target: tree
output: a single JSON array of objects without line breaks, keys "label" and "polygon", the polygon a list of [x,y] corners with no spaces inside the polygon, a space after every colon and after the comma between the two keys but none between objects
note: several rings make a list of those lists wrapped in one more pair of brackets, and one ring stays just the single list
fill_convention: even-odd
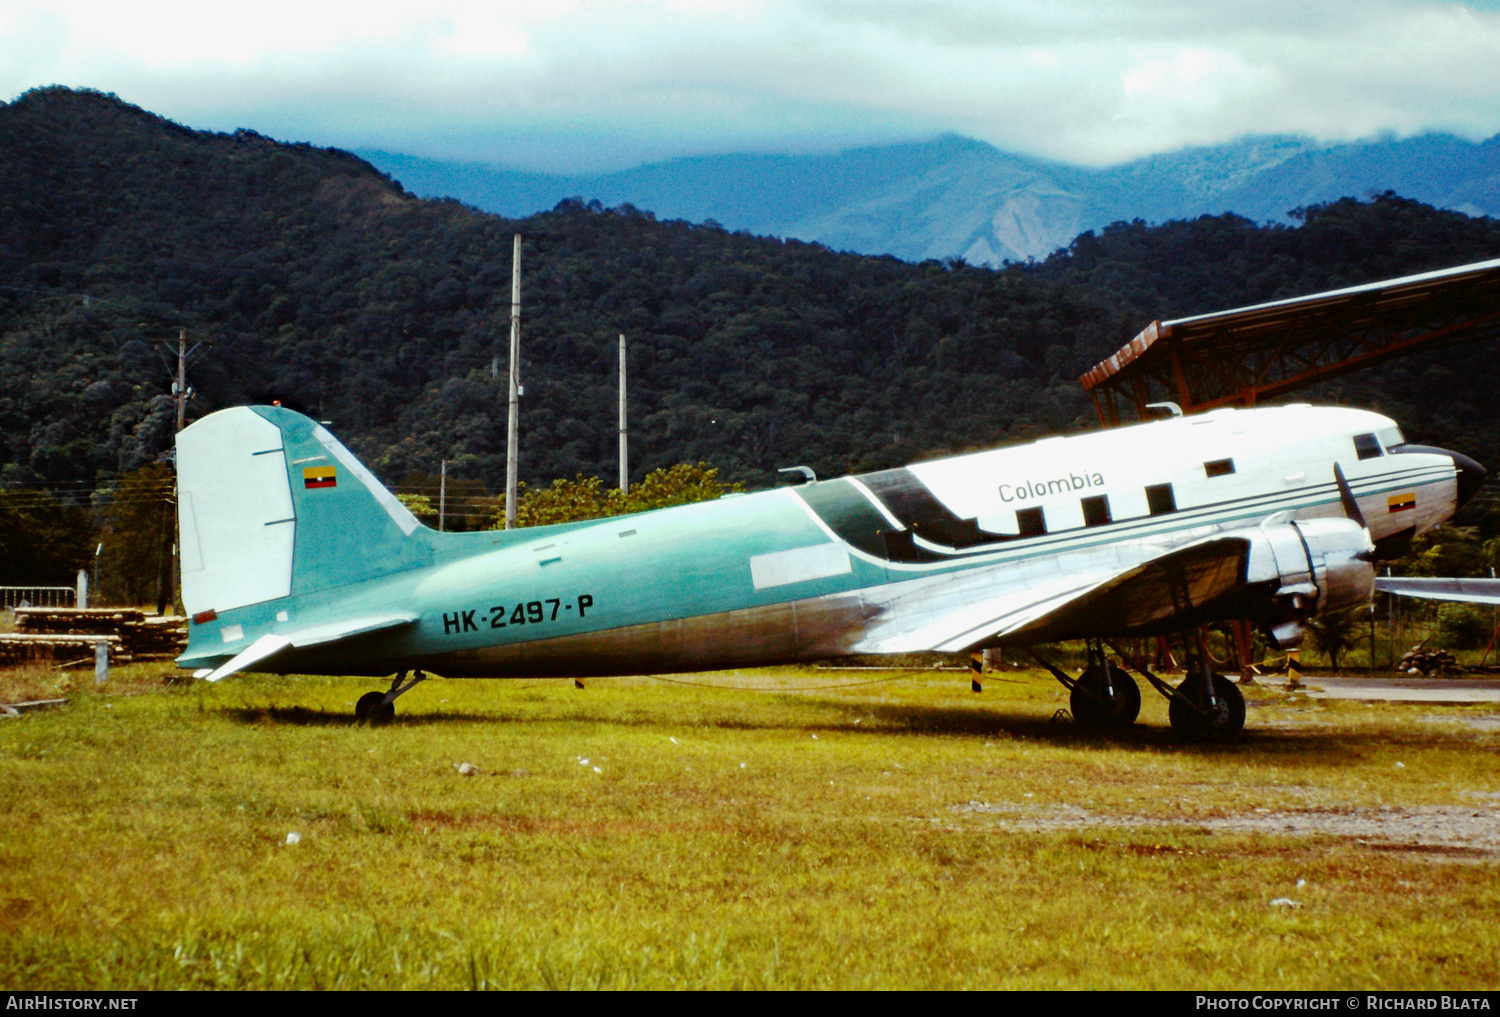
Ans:
[{"label": "tree", "polygon": [[166,463],[156,462],[120,477],[108,498],[100,539],[103,547],[100,557],[99,597],[121,604],[140,605],[155,602],[163,555],[170,546],[175,526],[174,476]]},{"label": "tree", "polygon": [[[695,464],[683,463],[653,471],[627,492],[605,487],[600,477],[579,474],[573,480],[556,479],[550,487],[520,493],[517,508],[517,525],[523,527],[585,520],[638,512],[718,498],[728,493],[743,493],[743,485],[738,483],[727,485],[720,481],[718,469],[701,462]],[[502,497],[492,528],[504,527],[505,511]]]},{"label": "tree", "polygon": [[[606,498],[602,493],[602,481],[597,477],[589,477],[579,474],[574,480],[558,479],[548,488],[527,491],[520,485],[515,523],[519,527],[545,525],[604,517],[615,513],[609,511]],[[505,506],[503,496],[495,514],[493,528],[503,528],[505,523]]]},{"label": "tree", "polygon": [[1358,607],[1317,616],[1307,620],[1308,632],[1313,648],[1327,656],[1332,667],[1338,670],[1340,658],[1352,647],[1358,638],[1361,622],[1368,613],[1368,608]]},{"label": "tree", "polygon": [[745,487],[739,482],[727,485],[719,480],[719,470],[701,461],[695,464],[680,463],[668,468],[654,470],[626,493],[612,488],[608,496],[612,506],[619,506],[607,514],[612,515],[649,510],[701,501],[714,500],[728,493],[743,493]]},{"label": "tree", "polygon": [[438,509],[432,504],[432,500],[426,494],[398,493],[394,497],[425,525],[436,527],[438,519]]},{"label": "tree", "polygon": [[77,569],[88,563],[93,534],[86,511],[64,504],[47,492],[31,490],[2,490],[0,494],[0,585],[23,586],[73,585]]}]

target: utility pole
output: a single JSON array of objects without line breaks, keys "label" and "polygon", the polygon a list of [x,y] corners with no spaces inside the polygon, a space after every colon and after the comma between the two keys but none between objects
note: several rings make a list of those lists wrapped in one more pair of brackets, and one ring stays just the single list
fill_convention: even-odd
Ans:
[{"label": "utility pole", "polygon": [[513,254],[513,277],[510,331],[509,398],[508,419],[506,502],[506,529],[512,529],[516,527],[518,491],[517,474],[518,452],[518,413],[521,388],[519,381],[521,284],[520,268],[521,256],[521,234],[514,235]]},{"label": "utility pole", "polygon": [[[161,525],[162,552],[159,556],[157,615],[165,615],[169,600],[172,599],[172,575],[175,570],[176,545],[173,539],[175,526],[170,525],[168,506],[164,503]],[[176,377],[172,389],[176,412],[175,432],[179,432],[185,427],[185,413],[188,396],[186,381],[186,327],[179,328]],[[175,460],[173,461],[174,489],[175,494]]]},{"label": "utility pole", "polygon": [[626,339],[623,333],[619,337],[619,395],[618,418],[619,468],[619,488],[622,493],[628,493],[629,486],[627,427],[626,366]]},{"label": "utility pole", "polygon": [[[185,426],[186,405],[195,393],[187,384],[186,371],[190,360],[195,360],[200,348],[211,345],[213,340],[202,340],[189,349],[187,345],[187,331],[185,327],[180,327],[178,336],[175,341],[177,346],[176,366],[171,389],[175,407],[175,423],[177,431],[181,431]],[[172,343],[172,339],[161,339],[153,341],[164,343]]]},{"label": "utility pole", "polygon": [[176,380],[173,389],[176,406],[176,431],[180,432],[184,428],[186,403],[188,398],[186,382],[186,329],[180,327],[178,341],[178,356]]},{"label": "utility pole", "polygon": [[440,533],[445,530],[446,504],[446,460],[441,460],[439,524]]},{"label": "utility pole", "polygon": [[[175,526],[171,525],[170,510],[176,501],[175,480],[174,489],[169,501],[164,502],[160,536],[162,548],[159,560],[157,615],[164,615],[173,592],[172,578],[176,557]],[[172,390],[175,407],[175,431],[180,432],[184,428],[187,403],[193,394],[187,385],[186,374],[188,359],[202,343],[195,345],[191,351],[187,347],[187,329],[180,326],[177,341],[177,364]]]}]

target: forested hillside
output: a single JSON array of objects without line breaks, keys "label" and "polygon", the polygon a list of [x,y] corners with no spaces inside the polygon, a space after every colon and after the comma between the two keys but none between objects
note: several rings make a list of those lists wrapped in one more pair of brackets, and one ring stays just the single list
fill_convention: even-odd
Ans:
[{"label": "forested hillside", "polygon": [[[190,419],[232,404],[277,399],[318,416],[389,481],[434,473],[445,458],[451,475],[496,490],[504,475],[504,374],[513,233],[524,235],[522,476],[534,485],[581,472],[612,476],[616,449],[614,356],[619,332],[631,339],[632,466],[637,477],[656,467],[706,459],[730,481],[769,484],[777,467],[805,462],[825,476],[1091,425],[1093,414],[1076,377],[1148,322],[1499,256],[1500,222],[1434,210],[1394,196],[1308,208],[1297,227],[1264,227],[1228,215],[1156,226],[1123,223],[1081,238],[1049,261],[997,271],[953,262],[912,264],[657,218],[647,211],[570,202],[519,222],[445,202],[418,200],[366,163],[342,152],[276,142],[246,131],[228,135],[189,131],[106,95],[53,88],[31,92],[0,109],[0,483],[89,490],[154,461],[170,447],[172,423],[166,338],[213,341],[191,371]],[[1500,460],[1489,403],[1496,389],[1495,350],[1469,348],[1405,362],[1340,386],[1335,397],[1396,412],[1413,435]]]},{"label": "forested hillside", "polygon": [[615,451],[614,354],[620,331],[632,341],[632,430],[637,470],[684,460],[711,459],[735,479],[763,480],[778,466],[805,461],[821,472],[872,466],[1071,425],[1087,412],[1074,377],[1088,356],[1131,328],[1130,313],[1111,315],[1050,281],[953,265],[840,255],[814,245],[732,234],[714,226],[656,221],[649,212],[568,204],[519,222],[478,214],[455,203],[417,201],[365,164],[342,153],[278,144],[252,134],[214,135],[185,131],[106,96],[47,89],[20,98],[0,115],[0,270],[7,283],[1,307],[0,430],[9,481],[87,482],[146,463],[168,446],[170,419],[161,339],[174,338],[179,324],[215,345],[193,370],[194,415],[248,400],[280,399],[316,414],[391,476],[456,459],[452,471],[495,485],[503,470],[503,390],[489,376],[493,356],[505,350],[513,232],[524,235],[524,477],[534,481],[609,469]]}]

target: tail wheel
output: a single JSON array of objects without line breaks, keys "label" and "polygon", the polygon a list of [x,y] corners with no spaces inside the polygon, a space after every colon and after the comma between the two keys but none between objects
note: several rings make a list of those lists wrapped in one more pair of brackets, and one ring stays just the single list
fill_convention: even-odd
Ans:
[{"label": "tail wheel", "polygon": [[1117,666],[1095,662],[1089,665],[1073,684],[1070,699],[1070,708],[1075,721],[1079,727],[1092,732],[1102,732],[1127,728],[1137,720],[1141,705],[1140,688],[1129,674]]},{"label": "tail wheel", "polygon": [[1172,729],[1176,735],[1186,741],[1229,740],[1242,733],[1246,714],[1245,701],[1239,688],[1224,675],[1212,674],[1213,705],[1207,702],[1207,690],[1201,676],[1191,674],[1176,688],[1169,702],[1169,718]]}]

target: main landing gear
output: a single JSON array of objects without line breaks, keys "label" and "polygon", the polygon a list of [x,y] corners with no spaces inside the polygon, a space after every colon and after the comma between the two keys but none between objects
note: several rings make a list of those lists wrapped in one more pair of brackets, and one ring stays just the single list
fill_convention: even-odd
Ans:
[{"label": "main landing gear", "polygon": [[1079,728],[1091,733],[1108,733],[1128,729],[1138,717],[1141,701],[1139,686],[1128,673],[1107,659],[1100,641],[1088,639],[1088,665],[1075,680],[1033,651],[1032,655],[1070,691],[1070,710]]},{"label": "main landing gear", "polygon": [[[1174,734],[1183,741],[1229,740],[1242,733],[1247,709],[1242,693],[1230,679],[1209,669],[1206,647],[1200,645],[1196,660],[1188,669],[1188,675],[1175,687],[1168,684],[1113,643],[1108,646],[1167,700],[1169,721]],[[1130,674],[1106,657],[1102,640],[1087,640],[1088,662],[1082,673],[1073,679],[1033,650],[1032,655],[1070,691],[1070,709],[1076,723],[1084,731],[1097,734],[1118,733],[1128,729],[1136,721],[1141,705],[1140,688]]]},{"label": "main landing gear", "polygon": [[356,723],[369,725],[373,727],[387,725],[393,722],[395,715],[394,700],[427,678],[422,670],[415,670],[411,681],[403,686],[401,683],[407,672],[400,672],[393,678],[390,689],[383,693],[376,691],[369,692],[360,697],[355,706],[355,715]]},{"label": "main landing gear", "polygon": [[1169,701],[1169,720],[1174,733],[1185,741],[1223,740],[1237,736],[1243,729],[1246,713],[1245,701],[1239,688],[1223,674],[1211,673],[1206,676],[1190,675],[1180,683]]},{"label": "main landing gear", "polygon": [[1194,639],[1190,646],[1187,674],[1169,698],[1169,721],[1175,734],[1184,741],[1226,740],[1236,737],[1242,732],[1246,715],[1245,701],[1239,688],[1225,676],[1213,671],[1203,627],[1193,629]]}]

